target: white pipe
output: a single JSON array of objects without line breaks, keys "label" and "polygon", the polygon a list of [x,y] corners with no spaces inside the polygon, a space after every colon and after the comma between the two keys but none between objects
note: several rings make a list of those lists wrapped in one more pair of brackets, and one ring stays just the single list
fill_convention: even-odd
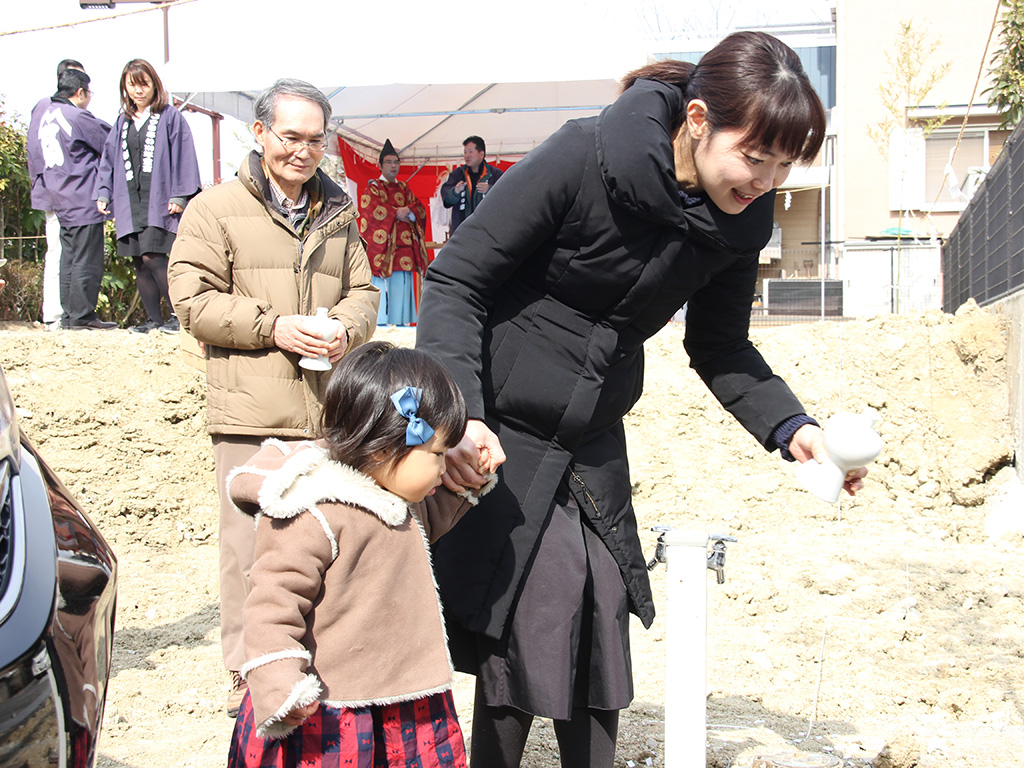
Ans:
[{"label": "white pipe", "polygon": [[706,765],[707,609],[707,547],[710,535],[701,531],[671,530],[664,533],[665,555],[667,566],[666,692],[665,699],[665,768],[693,768]]}]

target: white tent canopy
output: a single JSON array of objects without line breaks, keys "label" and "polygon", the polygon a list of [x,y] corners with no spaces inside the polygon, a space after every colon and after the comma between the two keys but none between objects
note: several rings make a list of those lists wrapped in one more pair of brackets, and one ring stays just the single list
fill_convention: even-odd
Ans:
[{"label": "white tent canopy", "polygon": [[[486,140],[489,159],[518,159],[571,118],[593,115],[616,97],[618,85],[614,79],[578,81],[428,84],[403,84],[320,88],[330,97],[333,110],[332,129],[366,159],[374,163],[385,140],[389,138],[407,164],[439,164],[461,162],[463,140],[470,135],[480,135]],[[186,93],[179,91],[175,94],[189,103],[251,123],[255,91]]]}]

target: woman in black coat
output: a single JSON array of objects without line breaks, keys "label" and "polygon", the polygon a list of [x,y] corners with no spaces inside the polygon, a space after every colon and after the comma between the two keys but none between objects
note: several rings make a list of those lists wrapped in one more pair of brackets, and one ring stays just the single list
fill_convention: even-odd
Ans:
[{"label": "woman in black coat", "polygon": [[[793,50],[767,34],[741,31],[726,38],[696,65],[664,61],[629,74],[620,97],[597,117],[571,121],[509,170],[426,272],[416,346],[438,357],[457,378],[471,416],[464,441],[449,453],[445,483],[454,488],[482,483],[481,473],[500,467],[501,483],[436,547],[434,563],[448,617],[452,653],[457,669],[478,675],[470,757],[474,768],[518,766],[533,716],[553,718],[563,766],[612,766],[619,713],[633,699],[627,613],[651,625],[654,608],[633,510],[622,420],[643,391],[643,343],[688,302],[685,345],[692,366],[719,400],[766,449],[800,461],[825,457],[822,432],[784,382],[774,374],[747,337],[759,255],[771,235],[775,191],[795,163],[813,161],[824,138],[825,113]],[[847,491],[860,488],[863,469],[848,478]]]}]

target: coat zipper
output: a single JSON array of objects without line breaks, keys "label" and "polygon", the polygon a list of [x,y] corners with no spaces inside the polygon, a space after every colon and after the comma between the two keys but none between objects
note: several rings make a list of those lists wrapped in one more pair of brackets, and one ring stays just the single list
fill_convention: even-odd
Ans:
[{"label": "coat zipper", "polygon": [[[315,232],[324,228],[344,211],[344,208],[338,208],[332,213],[321,223],[313,228],[306,236],[308,238]],[[301,263],[305,240],[298,238],[298,260],[295,266],[295,273],[298,274],[301,268]]]},{"label": "coat zipper", "polygon": [[570,469],[570,472],[573,479],[581,488],[594,510],[595,514],[598,518],[602,517],[595,500],[582,478],[574,470]]}]

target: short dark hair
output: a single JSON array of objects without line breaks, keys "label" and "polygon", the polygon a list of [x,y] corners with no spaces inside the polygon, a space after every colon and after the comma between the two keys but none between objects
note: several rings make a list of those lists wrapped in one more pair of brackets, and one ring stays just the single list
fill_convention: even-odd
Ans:
[{"label": "short dark hair", "polygon": [[426,353],[380,341],[364,344],[350,353],[337,365],[328,382],[322,419],[322,431],[331,459],[363,472],[394,464],[416,447],[406,445],[406,430],[409,422],[396,408],[391,400],[392,394],[408,385],[423,390],[418,415],[432,427],[444,449],[454,447],[464,436],[467,418],[466,404],[458,387],[444,367]]},{"label": "short dark hair", "polygon": [[681,114],[677,115],[673,128],[684,123],[686,106],[695,98],[704,101],[708,108],[707,116],[712,132],[733,127],[744,130],[742,143],[768,150],[778,147],[781,152],[804,162],[813,162],[823,142],[826,128],[825,111],[796,53],[780,40],[764,32],[743,31],[730,34],[704,55],[696,65],[675,61],[657,62],[629,73],[622,80],[624,90],[641,77],[668,82],[681,88],[685,94]]},{"label": "short dark hair", "polygon": [[462,144],[465,148],[465,145],[472,142],[475,146],[477,150],[486,155],[486,146],[484,140],[480,137],[475,135],[471,135],[464,140]]},{"label": "short dark hair", "polygon": [[81,89],[89,90],[89,86],[91,79],[88,74],[80,70],[69,68],[60,74],[58,78],[57,96],[70,99],[73,96]]},{"label": "short dark hair", "polygon": [[63,72],[69,68],[76,69],[83,71],[85,70],[84,66],[79,61],[72,59],[65,59],[60,61],[57,67],[57,75],[58,79]]},{"label": "short dark hair", "polygon": [[149,106],[150,114],[160,114],[169,102],[169,98],[161,80],[154,67],[148,61],[141,59],[133,59],[126,64],[122,71],[119,86],[121,108],[127,116],[132,117],[136,114],[137,108],[128,91],[127,81],[130,77],[134,83],[142,79],[148,80],[154,88],[153,99]]}]

